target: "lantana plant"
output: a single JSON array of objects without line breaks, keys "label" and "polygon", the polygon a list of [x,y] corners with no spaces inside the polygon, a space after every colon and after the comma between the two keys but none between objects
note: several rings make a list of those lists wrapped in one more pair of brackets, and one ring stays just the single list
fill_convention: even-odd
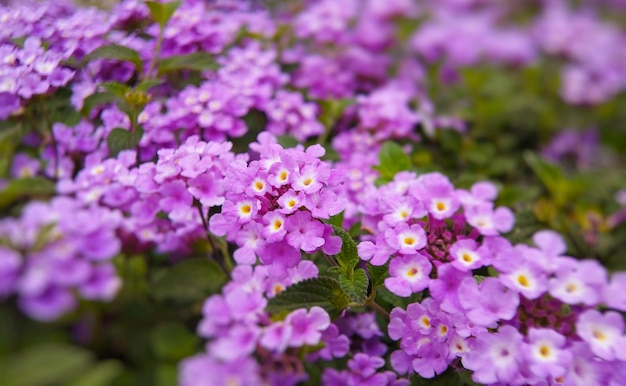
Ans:
[{"label": "lantana plant", "polygon": [[98,3],[100,8],[67,1],[8,1],[0,3],[0,385],[162,386],[355,385],[625,385],[626,375],[626,157],[625,112],[626,4],[623,0],[502,2],[486,0],[276,0],[124,0]]}]

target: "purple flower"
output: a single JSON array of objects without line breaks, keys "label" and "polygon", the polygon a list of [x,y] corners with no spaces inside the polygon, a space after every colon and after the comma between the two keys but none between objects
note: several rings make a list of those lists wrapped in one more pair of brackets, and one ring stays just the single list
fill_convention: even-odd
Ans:
[{"label": "purple flower", "polygon": [[305,345],[315,345],[319,343],[323,331],[329,327],[330,323],[330,317],[326,311],[320,307],[314,306],[307,313],[306,309],[299,309],[290,313],[285,319],[285,323],[292,325],[292,334],[289,343],[290,347],[299,347]]},{"label": "purple flower", "polygon": [[464,239],[456,242],[449,249],[450,254],[454,259],[451,264],[456,268],[463,271],[469,271],[490,264],[490,254],[487,248],[483,247],[479,247],[479,245],[475,240],[469,239]]},{"label": "purple flower", "polygon": [[609,285],[605,288],[604,295],[604,303],[609,307],[621,311],[626,311],[626,272],[617,272],[611,275],[611,279]]},{"label": "purple flower", "polygon": [[553,296],[562,301],[569,304],[575,304],[582,303],[588,305],[597,305],[601,300],[607,284],[607,273],[605,268],[600,265],[597,261],[589,260],[580,261],[570,258],[561,257],[558,261],[558,265],[556,269],[555,276],[549,280],[549,293]]},{"label": "purple flower", "polygon": [[524,363],[522,351],[524,345],[522,336],[517,329],[511,326],[501,326],[497,333],[491,333],[485,332],[478,335],[475,340],[472,349],[462,357],[462,362],[464,367],[473,371],[472,378],[475,382],[486,384],[504,383],[507,384],[516,384],[520,376],[520,366]]},{"label": "purple flower", "polygon": [[425,247],[427,243],[426,234],[423,228],[417,224],[409,225],[405,223],[401,223],[393,229],[387,229],[384,234],[384,238],[387,244],[392,248],[403,254],[413,254]]},{"label": "purple flower", "polygon": [[530,371],[536,376],[543,379],[552,378],[557,378],[563,376],[567,370],[572,360],[572,353],[565,349],[566,342],[566,338],[562,335],[550,329],[541,328],[543,329],[530,328],[528,334],[529,344],[524,346],[526,360],[529,365]]},{"label": "purple flower", "polygon": [[622,317],[619,313],[612,311],[607,312],[603,314],[595,310],[587,310],[579,316],[576,326],[577,333],[584,341],[588,343],[593,353],[602,359],[610,361],[615,359],[626,360],[626,337],[624,337],[624,321]]},{"label": "purple flower", "polygon": [[20,108],[20,99],[15,95],[11,93],[7,92],[0,92],[0,121],[8,118],[15,112]]},{"label": "purple flower", "polygon": [[55,287],[49,287],[44,291],[36,295],[28,295],[20,297],[18,303],[20,308],[28,315],[36,320],[48,322],[57,319],[67,312],[76,307],[77,301],[70,291]]},{"label": "purple flower", "polygon": [[325,241],[323,238],[324,230],[322,223],[312,219],[310,213],[305,211],[299,211],[288,218],[285,225],[287,232],[286,241],[292,246],[297,249],[301,249],[306,252],[312,252],[323,245]]},{"label": "purple flower", "polygon": [[420,254],[409,255],[397,257],[392,260],[389,266],[390,277],[385,280],[385,287],[394,294],[405,297],[409,296],[413,293],[419,292],[428,287],[430,280],[429,275],[432,269],[432,266],[428,258]]},{"label": "purple flower", "polygon": [[447,177],[439,173],[429,173],[420,176],[417,181],[417,185],[411,192],[417,199],[422,200],[427,211],[436,219],[440,220],[451,217],[459,208],[460,203],[456,195],[452,184]]},{"label": "purple flower", "polygon": [[463,313],[464,309],[459,298],[461,284],[465,279],[469,278],[473,279],[469,273],[464,271],[460,271],[450,264],[446,264],[439,267],[437,271],[438,277],[430,281],[429,286],[430,295],[441,304],[441,309],[449,313]]},{"label": "purple flower", "polygon": [[470,321],[479,326],[492,327],[500,320],[511,320],[516,313],[519,302],[519,295],[513,291],[507,290],[497,278],[486,278],[478,285],[473,277],[468,277],[462,281],[458,291],[459,299],[461,304],[466,311],[465,314]]},{"label": "purple flower", "polygon": [[514,224],[514,216],[510,209],[503,207],[499,207],[494,210],[492,203],[483,203],[466,208],[465,215],[469,224],[476,228],[482,235],[489,236],[493,236],[511,231]]}]

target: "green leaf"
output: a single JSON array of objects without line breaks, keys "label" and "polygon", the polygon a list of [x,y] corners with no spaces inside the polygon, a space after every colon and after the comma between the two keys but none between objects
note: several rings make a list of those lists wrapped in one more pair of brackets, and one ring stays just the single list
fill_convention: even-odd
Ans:
[{"label": "green leaf", "polygon": [[411,161],[409,156],[404,151],[400,145],[394,142],[388,141],[382,144],[379,154],[379,165],[375,168],[381,173],[381,177],[390,180],[399,172],[411,169]]},{"label": "green leaf", "polygon": [[296,147],[299,143],[299,141],[295,138],[291,136],[287,135],[277,136],[277,141],[279,145],[280,145],[284,148],[292,148]]},{"label": "green leaf", "polygon": [[93,109],[97,106],[110,103],[116,101],[116,95],[110,92],[98,92],[89,96],[84,100],[82,109],[81,110],[81,114],[86,116],[90,114]]},{"label": "green leaf", "polygon": [[6,187],[0,193],[0,209],[5,208],[20,199],[30,196],[44,196],[53,195],[55,192],[55,184],[51,181],[42,177],[28,177],[30,178],[25,178],[10,180]]},{"label": "green leaf", "polygon": [[180,70],[193,70],[197,71],[214,70],[218,69],[219,65],[215,60],[214,56],[208,53],[202,52],[196,52],[191,54],[181,55],[176,55],[161,59],[158,65],[158,74],[162,75],[169,72]]},{"label": "green leaf", "polygon": [[130,131],[122,128],[114,128],[109,134],[107,138],[107,143],[109,151],[109,155],[112,157],[116,157],[121,151],[133,149],[137,146],[141,139],[144,131],[141,127],[137,127],[134,131]]},{"label": "green leaf", "polygon": [[320,108],[319,121],[328,129],[332,128],[340,117],[341,117],[345,109],[351,105],[355,102],[353,99],[331,99],[329,100],[322,100],[318,101]]},{"label": "green leaf", "polygon": [[200,341],[195,334],[192,333],[180,323],[172,322],[168,322],[158,326],[152,331],[151,338],[151,347],[156,357],[162,360],[177,362],[188,356],[192,355],[197,351]]},{"label": "green leaf", "polygon": [[181,1],[173,1],[164,3],[160,3],[155,1],[146,1],[146,5],[148,6],[149,10],[154,21],[158,24],[163,28],[165,27],[175,12],[179,7],[181,5]]},{"label": "green leaf", "polygon": [[104,82],[99,85],[109,92],[125,100],[127,96],[132,90],[129,86],[118,82],[111,81],[109,82]]},{"label": "green leaf", "polygon": [[109,45],[101,46],[97,48],[82,59],[81,65],[83,65],[94,59],[109,59],[129,62],[135,65],[137,72],[141,73],[143,68],[141,58],[138,52],[128,47],[115,44],[111,44]]},{"label": "green leaf", "polygon": [[160,276],[153,280],[151,293],[154,298],[160,301],[171,300],[182,302],[191,302],[205,299],[208,295],[212,294],[220,290],[223,285],[227,280],[227,277],[216,262],[208,260],[204,258],[196,258],[183,261],[177,264]]},{"label": "green leaf", "polygon": [[289,287],[275,297],[269,300],[267,310],[271,313],[289,312],[301,308],[310,308],[314,306],[318,306],[323,308],[330,314],[331,318],[338,317],[344,309],[348,307],[350,300],[348,296],[342,289],[337,280],[327,277],[318,277],[299,282]]},{"label": "green leaf", "polygon": [[163,81],[159,79],[148,79],[144,80],[135,87],[135,91],[142,93],[146,93],[152,88],[163,83]]},{"label": "green leaf", "polygon": [[372,282],[372,288],[378,287],[384,284],[384,280],[389,276],[389,263],[382,266],[377,266],[373,265],[368,262],[367,264],[367,268],[369,275],[370,279]]},{"label": "green leaf", "polygon": [[557,203],[562,205],[568,202],[569,191],[568,182],[562,171],[555,165],[545,160],[533,152],[529,151],[524,153],[524,159],[546,187]]},{"label": "green leaf", "polygon": [[7,386],[37,386],[55,384],[65,384],[73,378],[80,375],[91,362],[92,358],[89,352],[83,349],[63,343],[44,343],[28,349],[5,359],[0,362],[0,385]]},{"label": "green leaf", "polygon": [[95,367],[91,368],[72,381],[68,386],[108,386],[123,372],[123,365],[118,360],[107,360],[98,363]]},{"label": "green leaf", "polygon": [[367,293],[369,282],[366,272],[361,268],[356,270],[351,278],[344,274],[339,276],[339,282],[341,287],[348,296],[351,301],[359,304],[364,305],[367,297]]},{"label": "green leaf", "polygon": [[340,237],[342,241],[342,245],[341,250],[338,254],[334,256],[339,265],[339,266],[343,268],[345,273],[351,276],[356,266],[359,261],[358,253],[356,244],[350,235],[344,230],[336,226],[333,226],[334,234]]},{"label": "green leaf", "polygon": [[3,154],[0,158],[0,178],[5,177],[7,174],[13,158],[12,156],[20,144],[25,132],[25,127],[20,123],[12,124],[8,122],[4,122],[7,126],[4,125],[0,126],[0,154]]}]

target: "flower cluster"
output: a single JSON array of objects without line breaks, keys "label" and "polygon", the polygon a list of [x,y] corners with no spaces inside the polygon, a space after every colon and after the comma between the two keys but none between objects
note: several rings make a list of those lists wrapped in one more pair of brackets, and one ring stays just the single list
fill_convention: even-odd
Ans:
[{"label": "flower cluster", "polygon": [[263,264],[285,267],[294,267],[301,260],[301,251],[312,253],[320,249],[327,254],[333,255],[339,252],[341,241],[333,232],[331,226],[320,221],[343,211],[343,204],[329,187],[342,183],[342,176],[319,158],[325,154],[324,148],[318,145],[309,146],[305,151],[301,146],[287,150],[275,143],[275,138],[270,135],[260,136],[256,149],[260,154],[259,160],[233,162],[225,172],[224,183],[229,187],[221,212],[210,218],[210,231],[219,236],[226,236],[228,241],[234,241],[239,247],[233,255],[238,264],[255,264],[257,256]]},{"label": "flower cluster", "polygon": [[51,321],[74,309],[78,304],[75,293],[87,300],[112,300],[122,284],[110,260],[120,252],[121,244],[115,232],[121,221],[121,213],[97,206],[84,206],[81,202],[59,196],[49,203],[32,202],[25,207],[20,218],[8,218],[0,220],[0,296],[5,297],[16,294],[21,310],[32,318],[43,321]]},{"label": "flower cluster", "polygon": [[[297,282],[318,276],[318,268],[311,261],[301,261],[297,265],[282,272],[269,269],[265,266],[254,267],[243,265],[236,267],[232,274],[232,281],[225,286],[221,295],[213,295],[206,300],[203,307],[203,317],[198,326],[199,335],[208,339],[207,353],[185,360],[181,365],[181,385],[197,385],[199,376],[208,384],[220,384],[224,379],[243,384],[250,385],[260,381],[262,373],[275,384],[292,385],[307,378],[300,361],[294,354],[296,349],[305,346],[316,346],[331,325],[328,313],[319,307],[313,307],[309,310],[298,309],[287,314],[282,321],[272,320],[265,309],[269,299]],[[252,358],[255,353],[260,357],[261,365]],[[242,367],[248,368],[250,372],[241,372]],[[290,364],[285,369],[284,364]]]},{"label": "flower cluster", "polygon": [[207,221],[204,217],[210,207],[221,205],[224,201],[224,174],[228,166],[237,160],[244,162],[245,157],[235,156],[231,151],[231,143],[203,142],[194,136],[187,139],[184,144],[175,149],[159,149],[157,163],[146,163],[136,166],[136,155],[134,151],[124,151],[116,159],[110,158],[102,160],[96,155],[87,157],[84,169],[79,172],[75,179],[63,179],[57,184],[59,192],[66,194],[73,194],[79,200],[86,203],[100,203],[109,207],[121,210],[126,215],[121,224],[124,233],[132,235],[141,243],[156,244],[159,251],[189,251],[191,241],[203,238],[206,232],[203,223]]},{"label": "flower cluster", "polygon": [[24,41],[23,49],[10,44],[0,44],[0,55],[2,59],[0,66],[0,119],[5,119],[21,107],[21,100],[27,100],[37,95],[45,94],[54,89],[65,85],[72,79],[74,72],[62,65],[61,61],[68,57],[64,53],[44,50],[40,38],[30,37]]},{"label": "flower cluster", "polygon": [[[392,365],[400,373],[417,373],[426,379],[441,374],[452,364],[472,370],[474,381],[487,384],[500,383],[520,385],[541,384],[547,379],[553,382],[607,384],[623,375],[619,370],[626,359],[621,343],[626,339],[622,317],[614,311],[602,313],[595,308],[604,305],[623,312],[623,303],[612,293],[622,284],[622,276],[616,275],[609,285],[606,269],[594,260],[577,260],[563,255],[566,249],[564,241],[556,232],[542,231],[533,236],[535,247],[523,244],[512,245],[498,234],[512,229],[513,216],[507,208],[494,208],[492,201],[496,196],[495,186],[487,183],[476,183],[471,190],[455,190],[446,178],[439,174],[426,174],[419,177],[401,172],[392,183],[379,187],[377,198],[363,201],[364,225],[374,232],[373,241],[364,241],[359,246],[360,257],[375,265],[389,264],[389,275],[384,284],[389,291],[403,297],[428,289],[429,297],[404,309],[395,307],[390,316],[389,337],[400,342],[400,349],[391,355]],[[591,352],[596,359],[581,368],[580,352]],[[498,272],[498,276],[484,276],[488,267]]]}]

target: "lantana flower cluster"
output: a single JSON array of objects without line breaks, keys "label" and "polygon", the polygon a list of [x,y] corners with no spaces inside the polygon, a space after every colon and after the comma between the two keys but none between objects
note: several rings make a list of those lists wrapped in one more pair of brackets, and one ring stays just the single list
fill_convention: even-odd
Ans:
[{"label": "lantana flower cluster", "polygon": [[59,196],[48,203],[33,201],[24,208],[19,218],[4,218],[0,222],[0,295],[3,299],[14,294],[22,311],[36,320],[51,321],[78,307],[77,293],[82,299],[108,301],[115,297],[122,283],[111,260],[120,252],[121,244],[115,232],[122,220],[120,212],[97,206],[85,206],[79,201]]},{"label": "lantana flower cluster", "polygon": [[[380,161],[384,141],[401,141],[401,153],[419,143],[426,153],[444,128],[469,136],[476,123],[464,116],[469,101],[446,94],[475,66],[533,73],[539,63],[550,63],[561,75],[560,98],[569,105],[599,105],[599,115],[618,109],[614,98],[626,90],[624,29],[592,12],[597,2],[588,1],[580,7],[563,0],[533,2],[533,6],[482,0],[331,0],[272,2],[230,0],[177,2],[122,0],[109,11],[57,2],[14,1],[0,9],[0,147],[9,151],[1,164],[0,205],[9,216],[0,220],[0,298],[37,321],[71,320],[85,302],[114,300],[125,283],[117,269],[133,254],[145,254],[147,267],[143,287],[181,281],[177,276],[188,257],[201,255],[218,262],[210,267],[229,280],[223,287],[203,294],[175,324],[189,329],[195,321],[206,350],[178,363],[180,385],[290,385],[317,381],[329,385],[407,385],[416,379],[461,373],[484,385],[622,385],[626,376],[626,272],[611,273],[597,260],[569,257],[564,239],[554,231],[536,231],[528,243],[513,243],[504,236],[515,228],[514,211],[498,204],[498,188],[485,180],[461,190],[442,172],[412,173],[410,156],[385,174]],[[595,132],[562,132],[544,152],[557,162],[573,154],[578,168],[595,166],[601,149]],[[321,292],[287,305],[278,301],[299,286],[324,282]],[[615,228],[626,221],[626,193],[619,191],[616,209],[603,225]],[[168,20],[160,20],[151,8],[167,5],[176,9]],[[115,318],[94,306],[92,311],[104,327]],[[517,20],[517,7],[528,11],[527,20]],[[43,181],[50,191],[27,188]],[[144,294],[151,307],[163,300]],[[604,3],[617,9],[619,0]]]},{"label": "lantana flower cluster", "polygon": [[[614,292],[624,282],[618,273],[610,283],[606,269],[595,260],[578,260],[565,256],[566,246],[560,235],[551,231],[537,232],[533,238],[535,247],[523,244],[513,245],[498,234],[513,229],[513,215],[509,209],[492,205],[498,190],[491,184],[483,182],[473,185],[471,190],[454,189],[448,179],[437,173],[420,175],[401,173],[389,184],[382,186],[363,203],[363,225],[374,234],[371,240],[359,243],[359,256],[374,265],[389,264],[389,276],[383,285],[391,292],[403,298],[428,289],[429,298],[402,308],[395,308],[390,314],[389,337],[400,342],[400,349],[391,355],[392,366],[400,373],[417,373],[426,379],[442,373],[450,366],[463,367],[473,371],[473,380],[485,384],[543,384],[547,381],[565,384],[610,384],[622,379],[625,356],[622,346],[626,338],[622,316],[617,311],[624,311],[623,298]],[[616,311],[602,311],[597,308],[602,305]]]},{"label": "lantana flower cluster", "polygon": [[184,144],[175,149],[160,149],[156,163],[144,163],[136,166],[136,153],[132,151],[124,151],[116,158],[101,159],[97,156],[87,157],[84,169],[73,179],[62,179],[57,185],[60,192],[74,195],[77,199],[87,204],[98,203],[122,211],[125,215],[120,224],[121,232],[142,244],[149,245],[156,245],[158,250],[166,252],[188,251],[193,242],[206,237],[206,230],[203,226],[209,209],[223,204],[225,197],[224,176],[229,165],[237,160],[244,162],[245,156],[237,156],[230,151],[232,144],[228,142],[205,142],[194,136],[187,139]]},{"label": "lantana flower cluster", "polygon": [[[293,385],[307,377],[297,356],[297,349],[306,345],[315,346],[319,344],[323,334],[331,326],[329,314],[320,307],[313,307],[309,310],[298,309],[287,314],[282,321],[273,321],[265,309],[269,299],[297,282],[318,276],[318,268],[310,261],[301,261],[295,266],[282,271],[271,270],[267,266],[259,265],[255,267],[240,264],[232,273],[232,280],[225,286],[221,295],[213,295],[206,300],[203,307],[203,317],[198,326],[198,334],[209,340],[206,353],[184,360],[181,369],[181,385],[242,383],[249,384],[262,381],[262,376],[272,380],[276,384]],[[254,359],[253,353],[260,357],[258,361]],[[245,373],[240,368],[249,368]]]},{"label": "lantana flower cluster", "polygon": [[343,182],[342,174],[320,159],[326,152],[321,145],[312,145],[305,150],[301,147],[286,149],[276,143],[276,138],[268,134],[259,137],[259,141],[254,148],[259,154],[259,160],[233,162],[225,172],[224,183],[230,189],[226,193],[221,213],[210,217],[210,229],[213,234],[223,236],[237,244],[239,248],[233,254],[238,264],[254,264],[258,257],[263,264],[284,268],[293,267],[301,260],[301,251],[311,254],[319,250],[329,255],[337,254],[341,247],[341,240],[333,234],[332,227],[320,220],[326,220],[342,211],[344,204],[330,188]]}]

